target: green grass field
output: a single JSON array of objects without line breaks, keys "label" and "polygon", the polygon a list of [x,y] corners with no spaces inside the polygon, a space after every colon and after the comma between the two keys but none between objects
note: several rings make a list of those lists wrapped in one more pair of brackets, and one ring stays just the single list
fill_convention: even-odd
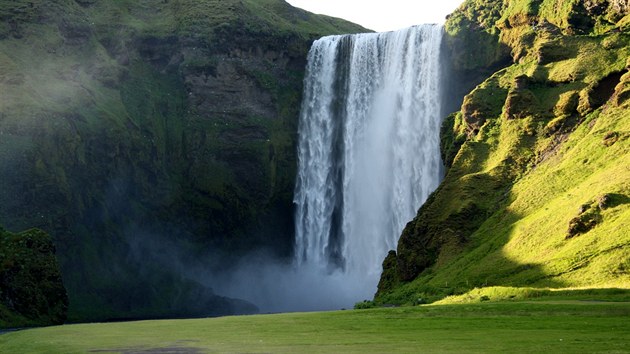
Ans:
[{"label": "green grass field", "polygon": [[373,353],[491,353],[495,352],[526,353],[630,353],[630,303],[546,298],[525,302],[488,302],[451,305],[435,305],[312,313],[300,313],[180,320],[162,320],[119,323],[83,324],[32,329],[0,335],[0,353],[84,353],[89,352],[112,353],[315,353]]}]

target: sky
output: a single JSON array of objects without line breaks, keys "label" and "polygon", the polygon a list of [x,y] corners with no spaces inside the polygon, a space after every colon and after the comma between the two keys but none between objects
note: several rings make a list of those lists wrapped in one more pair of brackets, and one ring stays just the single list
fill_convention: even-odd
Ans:
[{"label": "sky", "polygon": [[424,23],[443,23],[446,15],[456,9],[464,0],[388,0],[384,1],[366,0],[286,0],[292,5],[316,13],[342,18],[379,32],[395,30]]}]

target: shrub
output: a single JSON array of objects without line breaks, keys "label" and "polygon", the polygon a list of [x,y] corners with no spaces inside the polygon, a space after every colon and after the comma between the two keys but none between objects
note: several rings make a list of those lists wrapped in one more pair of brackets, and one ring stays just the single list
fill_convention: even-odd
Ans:
[{"label": "shrub", "polygon": [[354,309],[367,309],[374,308],[376,307],[376,303],[373,301],[367,300],[365,300],[361,302],[357,302],[354,306]]}]

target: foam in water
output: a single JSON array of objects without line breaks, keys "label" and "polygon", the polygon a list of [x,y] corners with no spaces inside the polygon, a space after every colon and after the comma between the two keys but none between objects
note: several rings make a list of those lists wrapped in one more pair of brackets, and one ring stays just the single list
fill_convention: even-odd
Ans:
[{"label": "foam in water", "polygon": [[439,50],[442,37],[442,26],[424,25],[394,32],[324,37],[314,42],[309,54],[302,111],[299,124],[298,171],[295,194],[296,214],[296,235],[295,262],[291,265],[277,264],[265,257],[247,259],[219,288],[223,295],[246,299],[258,305],[262,311],[298,311],[336,309],[351,306],[356,302],[373,297],[380,274],[382,262],[389,250],[396,248],[398,238],[405,224],[412,219],[423,202],[439,183],[441,166],[439,146],[439,134],[441,119]]},{"label": "foam in water", "polygon": [[[299,126],[298,175],[295,197],[296,207],[296,260],[299,265],[316,265],[329,273],[339,272],[369,284],[373,292],[380,274],[382,261],[390,249],[394,249],[404,225],[414,217],[419,207],[439,183],[440,171],[439,131],[441,120],[439,52],[443,29],[437,25],[423,25],[394,32],[325,37],[314,43],[309,54],[304,96]],[[374,294],[361,294],[366,298]]]}]

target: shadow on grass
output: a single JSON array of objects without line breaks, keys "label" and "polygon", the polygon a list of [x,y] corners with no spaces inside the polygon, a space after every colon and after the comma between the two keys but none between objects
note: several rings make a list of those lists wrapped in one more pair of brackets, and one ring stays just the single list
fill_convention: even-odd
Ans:
[{"label": "shadow on grass", "polygon": [[627,204],[630,204],[630,197],[626,195],[618,193],[609,193],[605,195],[608,199],[609,200],[605,203],[607,208],[612,208]]},{"label": "shadow on grass", "polygon": [[[594,261],[589,257],[585,258],[576,253],[538,263],[522,263],[510,256],[506,249],[514,237],[522,237],[521,242],[530,242],[529,246],[520,245],[516,252],[533,252],[527,259],[536,259],[539,238],[528,237],[517,229],[524,216],[510,210],[512,184],[506,179],[499,178],[491,173],[476,174],[474,178],[457,178],[453,181],[447,181],[421,209],[418,216],[408,224],[401,238],[397,254],[392,251],[384,263],[384,272],[374,304],[417,304],[428,303],[456,295],[467,297],[467,302],[543,298],[598,301],[630,301],[630,288],[566,289],[575,285],[560,279],[561,275],[576,271]],[[609,193],[601,197],[604,208],[613,208],[630,203],[630,198],[624,194]],[[562,235],[549,235],[559,239],[555,246],[562,245]],[[412,276],[406,283],[400,275]],[[357,305],[361,307],[368,307],[368,302]],[[411,263],[401,269],[405,262]]]},{"label": "shadow on grass", "polygon": [[[513,177],[510,169],[499,167],[487,172],[470,173],[451,170],[442,184],[420,209],[417,217],[406,226],[399,241],[397,252],[391,252],[385,261],[383,274],[375,299],[377,303],[406,304],[415,304],[435,301],[447,296],[463,294],[475,288],[521,284],[541,284],[545,287],[560,288],[568,285],[556,279],[551,279],[539,264],[517,262],[505,255],[503,250],[513,236],[515,225],[523,216],[509,210]],[[483,144],[477,143],[468,147],[472,156],[478,155],[485,156],[487,152]]]}]

